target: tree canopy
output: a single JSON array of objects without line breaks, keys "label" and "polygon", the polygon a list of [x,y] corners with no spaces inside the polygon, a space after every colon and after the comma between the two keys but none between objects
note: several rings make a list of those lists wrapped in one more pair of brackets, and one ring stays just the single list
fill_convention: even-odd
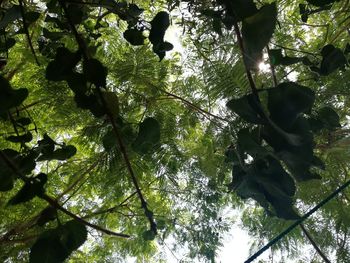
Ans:
[{"label": "tree canopy", "polygon": [[[126,262],[127,258],[134,258],[139,262],[166,262],[169,251],[180,262],[214,262],[220,257],[219,250],[233,223],[238,221],[252,238],[252,255],[272,239],[271,256],[278,254],[282,262],[290,258],[296,262],[350,262],[350,247],[348,235],[350,231],[349,146],[350,29],[349,0],[260,0],[199,0],[125,1],[103,0],[6,0],[0,3],[0,260],[4,262]],[[311,244],[313,252],[308,255],[300,254],[300,249]],[[227,211],[238,209],[240,216],[232,218]]]}]

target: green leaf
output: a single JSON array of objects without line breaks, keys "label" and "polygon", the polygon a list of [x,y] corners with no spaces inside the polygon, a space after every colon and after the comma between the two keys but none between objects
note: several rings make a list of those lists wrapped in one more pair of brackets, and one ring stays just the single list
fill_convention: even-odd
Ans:
[{"label": "green leaf", "polygon": [[52,207],[48,207],[41,211],[40,215],[37,221],[37,225],[39,226],[43,226],[50,221],[52,221],[56,219],[57,213],[56,209]]},{"label": "green leaf", "polygon": [[115,120],[119,115],[119,102],[118,97],[115,92],[111,92],[105,91],[101,93],[103,94],[102,95],[104,100],[109,111],[112,115]]},{"label": "green leaf", "polygon": [[8,38],[5,40],[1,38],[0,41],[0,52],[6,52],[12,47],[16,44],[16,40],[13,38]]},{"label": "green leaf", "polygon": [[270,113],[270,118],[279,126],[283,129],[287,130],[293,125],[294,121],[298,118],[301,113],[309,113],[313,105],[315,98],[315,93],[311,89],[292,82],[280,83],[276,88],[268,89],[268,109]]},{"label": "green leaf", "polygon": [[28,25],[33,23],[39,19],[40,15],[40,13],[39,12],[31,11],[26,13],[25,14],[25,20]]},{"label": "green leaf", "polygon": [[23,117],[16,120],[17,125],[18,124],[24,126],[29,126],[27,125],[31,124],[31,119],[26,117]]},{"label": "green leaf", "polygon": [[74,53],[67,49],[68,48],[61,47],[57,49],[55,59],[49,63],[46,69],[46,79],[53,81],[57,81],[66,80],[68,76],[72,74],[73,70],[81,58],[81,55],[79,51]]},{"label": "green leaf", "polygon": [[[169,13],[163,11],[158,13],[157,14],[151,22],[151,28],[150,32],[149,37],[148,37],[153,46],[153,50],[159,57],[161,61],[164,57],[167,50],[164,49],[164,36],[166,31],[170,24]],[[166,46],[170,47],[169,45]]]},{"label": "green leaf", "polygon": [[24,88],[18,89],[13,89],[8,81],[0,75],[0,113],[8,110],[14,107],[21,105],[23,101],[27,98],[28,94],[28,90]]},{"label": "green leaf", "polygon": [[54,150],[56,142],[50,138],[47,134],[44,134],[43,139],[38,141],[38,145],[41,153],[44,154],[51,154]]},{"label": "green leaf", "polygon": [[11,162],[13,162],[18,158],[20,154],[16,151],[11,149],[3,149],[5,150],[1,150],[0,161],[0,191],[4,191],[3,192],[11,190],[13,187],[16,176],[15,172],[13,171],[7,162],[3,157],[3,155]]},{"label": "green leaf", "polygon": [[[219,2],[225,5],[227,11],[226,20],[225,18],[226,21],[231,20],[239,22],[246,18],[254,15],[258,10],[253,0],[219,0]],[[231,28],[230,26],[227,28]]]},{"label": "green leaf", "polygon": [[147,241],[151,241],[155,239],[156,235],[154,232],[155,231],[149,230],[145,231],[144,231],[142,235],[143,239]]},{"label": "green leaf", "polygon": [[257,105],[256,99],[254,95],[250,94],[237,99],[230,100],[226,105],[228,108],[237,114],[243,119],[248,122],[256,124],[262,124],[266,122],[261,117],[260,111]]},{"label": "green leaf", "polygon": [[324,46],[321,52],[323,59],[321,63],[320,71],[319,71],[321,75],[328,75],[330,74],[339,68],[344,68],[348,63],[346,58],[342,50],[338,48],[336,48],[332,45],[328,45]]},{"label": "green leaf", "polygon": [[262,52],[263,50],[270,40],[273,34],[277,20],[277,10],[276,5],[277,4],[273,3],[268,5],[263,6],[257,13],[251,16],[244,19],[242,25],[242,35],[243,43],[245,50],[244,58],[248,67],[251,69],[255,69],[262,58]]},{"label": "green leaf", "polygon": [[269,153],[267,151],[258,141],[258,136],[255,136],[255,134],[251,133],[248,128],[246,128],[240,130],[237,135],[238,136],[237,141],[237,143],[239,147],[239,151],[242,152],[246,153],[254,157],[255,156],[260,156],[262,157]]},{"label": "green leaf", "polygon": [[317,118],[321,121],[326,129],[332,130],[336,128],[340,128],[341,127],[339,115],[337,113],[333,108],[327,106],[318,110]]},{"label": "green leaf", "polygon": [[142,30],[134,29],[127,29],[123,34],[124,38],[132,45],[138,46],[139,45],[144,45],[145,35],[144,37],[143,32]]},{"label": "green leaf", "polygon": [[13,23],[16,20],[20,18],[21,18],[21,13],[19,5],[13,5],[12,7],[5,11],[5,13],[1,21],[0,22],[0,29],[7,27],[8,25]]},{"label": "green leaf", "polygon": [[299,62],[303,62],[304,61],[304,57],[295,57],[283,56],[282,54],[282,50],[280,49],[270,49],[269,52],[269,56],[271,63],[271,64],[276,66],[278,65],[282,65],[286,66],[294,64]]},{"label": "green leaf", "polygon": [[28,180],[16,195],[9,200],[8,205],[15,205],[29,201],[35,197],[35,196],[39,196],[43,194],[45,190],[44,189],[44,185],[47,181],[47,175],[43,173],[40,173],[35,177]]},{"label": "green leaf", "polygon": [[83,66],[83,70],[86,80],[92,83],[96,86],[99,87],[104,87],[106,86],[107,68],[104,66],[102,64],[99,60],[95,59],[90,59],[86,61],[85,60]]},{"label": "green leaf", "polygon": [[309,3],[315,6],[321,7],[327,5],[328,5],[337,1],[340,1],[338,0],[305,0]]},{"label": "green leaf", "polygon": [[115,148],[117,144],[116,137],[113,131],[113,130],[110,129],[103,137],[102,142],[104,147],[106,151],[110,151],[114,148]]},{"label": "green leaf", "polygon": [[142,154],[148,153],[155,145],[159,143],[160,139],[160,126],[157,120],[153,118],[149,117],[144,120],[139,126],[139,132],[136,139],[132,144],[132,148],[137,152],[141,153]]},{"label": "green leaf", "polygon": [[79,24],[81,24],[83,20],[84,14],[82,10],[81,6],[74,4],[69,4],[67,8],[67,14],[69,17],[71,22],[76,25]]},{"label": "green leaf", "polygon": [[[299,217],[294,210],[292,196],[295,194],[296,188],[294,181],[290,175],[286,172],[278,161],[271,157],[256,160],[247,167],[246,171],[244,171],[238,166],[234,166],[232,183],[230,184],[230,188],[236,191],[239,196],[243,198],[252,198],[258,202],[269,213],[276,214],[277,217],[287,219],[298,219]],[[271,211],[270,206],[274,209]]]},{"label": "green leaf", "polygon": [[27,133],[22,135],[10,136],[5,139],[7,140],[14,143],[25,143],[30,142],[33,138],[32,134],[29,132]]},{"label": "green leaf", "polygon": [[75,221],[70,221],[63,225],[51,230],[45,231],[38,239],[31,248],[29,259],[29,263],[58,263],[63,262],[69,257],[72,252],[76,250],[86,241],[87,237],[87,231],[85,225],[81,224],[82,223]]}]

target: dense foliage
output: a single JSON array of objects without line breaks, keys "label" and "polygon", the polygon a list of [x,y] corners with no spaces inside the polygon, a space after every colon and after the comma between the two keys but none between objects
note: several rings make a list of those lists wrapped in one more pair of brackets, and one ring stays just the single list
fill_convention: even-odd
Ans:
[{"label": "dense foliage", "polygon": [[[181,262],[191,262],[195,259],[214,262],[225,235],[235,220],[239,220],[252,237],[252,252],[271,239],[337,188],[349,180],[348,87],[350,83],[350,31],[349,0],[255,1],[251,0],[181,1],[45,0],[33,1],[19,0],[0,2],[0,182],[0,260],[6,262],[124,262],[132,256],[141,262],[166,262],[169,252],[181,256]],[[350,262],[348,234],[350,229],[349,190],[345,189],[272,248],[271,255],[279,251],[281,263],[286,257],[303,262]],[[300,255],[297,251],[310,243],[316,254]],[[226,211],[239,209],[241,218],[231,218]],[[177,32],[182,32],[181,39],[169,38]]]}]

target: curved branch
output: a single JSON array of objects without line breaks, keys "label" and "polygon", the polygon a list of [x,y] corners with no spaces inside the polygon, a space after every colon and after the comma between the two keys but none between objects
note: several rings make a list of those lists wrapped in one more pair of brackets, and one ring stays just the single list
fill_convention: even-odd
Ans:
[{"label": "curved branch", "polygon": [[121,237],[125,238],[129,238],[131,236],[126,234],[121,233],[117,233],[112,231],[93,224],[79,217],[73,213],[69,211],[60,205],[57,201],[45,194],[43,194],[40,198],[48,202],[50,205],[59,210],[78,221],[81,223],[94,229],[109,235]]},{"label": "curved branch", "polygon": [[302,231],[310,242],[311,244],[317,252],[322,259],[327,263],[331,263],[331,262],[327,257],[321,250],[313,239],[309,232],[306,229],[303,224],[300,224],[300,229],[301,227]]}]

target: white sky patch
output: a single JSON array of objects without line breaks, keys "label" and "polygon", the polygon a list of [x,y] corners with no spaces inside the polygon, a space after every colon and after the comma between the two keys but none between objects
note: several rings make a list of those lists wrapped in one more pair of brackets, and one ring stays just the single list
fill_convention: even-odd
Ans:
[{"label": "white sky patch", "polygon": [[269,72],[270,70],[270,65],[264,62],[260,62],[258,68],[259,66],[259,71],[265,73]]}]

